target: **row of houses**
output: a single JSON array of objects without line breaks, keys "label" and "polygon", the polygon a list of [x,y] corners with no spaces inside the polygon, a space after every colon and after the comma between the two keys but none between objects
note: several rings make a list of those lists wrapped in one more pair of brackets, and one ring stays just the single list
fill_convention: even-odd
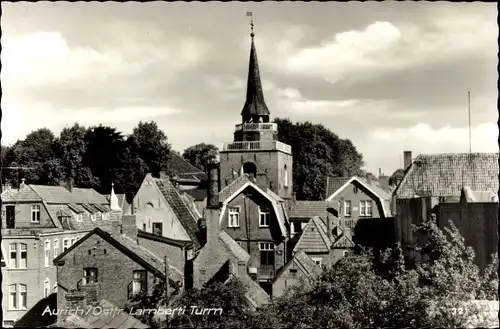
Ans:
[{"label": "row of houses", "polygon": [[[46,305],[51,295],[58,309],[92,306],[124,308],[131,297],[140,292],[151,293],[157,284],[170,286],[175,294],[216,281],[225,282],[238,278],[246,287],[248,302],[255,307],[264,305],[296,284],[309,284],[322,273],[322,268],[334,265],[358,243],[381,248],[402,242],[409,260],[420,260],[412,248],[416,241],[409,224],[436,217],[441,226],[451,218],[480,255],[487,255],[495,244],[496,235],[492,237],[493,211],[498,206],[498,154],[445,155],[419,156],[413,161],[410,153],[405,152],[405,175],[396,188],[388,185],[389,178],[380,173],[378,180],[359,177],[327,177],[325,200],[313,201],[296,200],[293,191],[293,159],[291,147],[277,140],[278,124],[270,122],[270,113],[264,100],[255,45],[252,35],[246,100],[241,113],[242,121],[235,126],[233,141],[223,145],[218,163],[209,165],[207,174],[194,168],[158,177],[146,176],[130,204],[112,190],[108,197],[88,189],[26,185],[15,191],[6,191],[2,196],[2,261],[6,266],[2,268],[4,298],[4,326],[30,320],[41,321],[37,304]],[[105,316],[96,317],[79,315],[59,315],[59,324],[65,326],[71,323],[79,327],[143,327],[132,318]],[[478,222],[472,226],[470,218]]]}]

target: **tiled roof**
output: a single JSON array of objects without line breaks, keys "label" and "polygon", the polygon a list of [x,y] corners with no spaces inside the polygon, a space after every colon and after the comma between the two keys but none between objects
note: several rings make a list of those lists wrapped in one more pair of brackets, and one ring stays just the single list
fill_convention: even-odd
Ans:
[{"label": "tiled roof", "polygon": [[325,201],[306,201],[298,200],[291,203],[290,218],[310,218],[316,216],[325,216],[327,207]]},{"label": "tiled roof", "polygon": [[325,198],[328,198],[344,185],[351,177],[327,177],[327,183],[326,194]]},{"label": "tiled roof", "polygon": [[190,238],[193,243],[195,250],[201,246],[199,242],[197,237],[197,233],[199,229],[197,224],[197,220],[193,214],[183,201],[179,193],[168,179],[155,179],[157,185],[165,199],[170,206],[183,227],[186,231]]},{"label": "tiled roof", "polygon": [[222,189],[219,193],[219,202],[223,202],[237,191],[242,187],[248,182],[250,181],[249,175],[245,174],[243,175],[242,175],[237,178],[227,186]]},{"label": "tiled roof", "polygon": [[322,274],[322,270],[304,251],[300,250],[299,251],[295,253],[294,257],[291,259],[294,261],[302,268],[307,277],[311,280],[312,280],[318,277]]},{"label": "tiled roof", "polygon": [[349,248],[353,248],[355,245],[350,238],[346,235],[342,235],[333,243],[332,248],[338,248],[342,249]]},{"label": "tiled roof", "polygon": [[59,204],[67,204],[77,202],[78,204],[78,200],[74,199],[69,191],[65,187],[61,186],[56,186],[34,185],[30,185],[31,188],[43,199],[48,203]]},{"label": "tiled roof", "polygon": [[267,188],[266,193],[267,191],[267,194],[273,198],[276,202],[284,202],[284,201],[281,197],[271,190],[272,189]]},{"label": "tiled roof", "polygon": [[94,315],[95,312],[88,312],[86,311],[81,313],[75,312],[79,315],[73,315],[69,316],[62,322],[58,323],[58,327],[69,328],[96,328],[101,329],[114,328],[118,329],[137,328],[135,329],[149,328],[148,326],[127,312],[115,312],[111,311],[119,309],[113,304],[105,300],[101,300],[99,304],[103,311],[110,310],[110,312],[103,312],[97,315]]},{"label": "tiled roof", "polygon": [[196,201],[203,201],[207,196],[207,189],[203,188],[204,189],[191,189],[183,191],[185,193],[189,195]]},{"label": "tiled roof", "polygon": [[12,190],[8,193],[6,193],[2,195],[2,202],[12,202],[33,201],[42,201],[42,200],[41,196],[37,194],[33,188],[29,185],[26,185],[26,186],[18,190]]},{"label": "tiled roof", "polygon": [[403,199],[414,198],[415,196],[424,197],[428,196],[441,197],[460,196],[461,192],[463,186],[468,186],[474,191],[488,191],[497,192],[499,187],[498,175],[499,173],[499,153],[456,153],[449,154],[419,155],[407,170],[401,182],[394,192],[397,197]]},{"label": "tiled roof", "polygon": [[72,190],[71,194],[76,201],[77,199],[78,203],[80,203],[101,204],[109,204],[109,202],[105,196],[99,193],[93,189],[91,188],[79,188],[73,187]]},{"label": "tiled roof", "polygon": [[224,231],[219,232],[219,237],[221,241],[231,254],[235,256],[239,261],[247,263],[250,259],[250,255],[233,239]]},{"label": "tiled roof", "polygon": [[316,216],[310,219],[303,231],[294,249],[294,252],[298,252],[299,250],[303,250],[306,252],[325,252],[329,250],[332,242],[328,237],[326,224],[324,222],[320,217]]}]

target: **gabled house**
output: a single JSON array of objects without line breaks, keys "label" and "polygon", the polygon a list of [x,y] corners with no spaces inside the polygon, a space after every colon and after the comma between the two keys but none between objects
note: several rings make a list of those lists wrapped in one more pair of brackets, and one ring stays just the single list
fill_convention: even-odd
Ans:
[{"label": "gabled house", "polygon": [[150,251],[138,237],[135,216],[123,216],[122,221],[113,221],[112,229],[104,230],[96,228],[83,237],[70,248],[54,259],[54,263],[57,267],[57,280],[58,284],[57,305],[61,309],[79,306],[83,308],[90,305],[97,305],[104,299],[122,310],[126,305],[127,301],[134,295],[142,292],[150,293],[155,285],[166,280],[165,269],[168,265],[170,285],[178,288],[179,293],[184,286],[184,269],[180,269],[173,265],[165,251],[159,246]]},{"label": "gabled house", "polygon": [[295,253],[293,257],[278,273],[273,282],[273,291],[272,296],[275,298],[283,296],[291,287],[302,286],[310,287],[315,280],[322,274],[322,268],[304,252],[300,250]]},{"label": "gabled house", "polygon": [[410,228],[412,224],[417,225],[426,220],[435,219],[441,227],[445,226],[451,218],[461,233],[466,239],[466,243],[474,247],[478,264],[483,268],[489,261],[489,254],[497,251],[498,236],[490,232],[496,231],[496,225],[499,185],[498,181],[499,167],[498,161],[499,153],[463,153],[420,155],[412,162],[411,152],[405,151],[405,175],[393,193],[393,211],[395,215],[395,226],[396,238],[402,245],[408,260],[412,262],[422,260],[422,256],[414,250],[414,245],[422,243]]},{"label": "gabled house", "polygon": [[233,239],[229,233],[225,231],[221,225],[222,206],[219,196],[218,165],[209,165],[209,171],[211,172],[209,184],[209,191],[207,199],[207,206],[205,210],[205,217],[202,221],[203,232],[206,232],[206,242],[195,258],[193,264],[193,286],[199,288],[205,284],[216,281],[219,282],[228,282],[234,278],[239,279],[247,289],[246,296],[251,306],[257,308],[270,302],[269,296],[257,282],[257,276],[249,268],[252,257],[238,242]]},{"label": "gabled house", "polygon": [[219,221],[221,229],[225,231],[236,241],[240,244],[243,249],[251,255],[250,266],[251,271],[258,277],[259,282],[266,285],[286,262],[288,234],[288,225],[284,201],[269,189],[265,191],[258,186],[253,178],[244,174],[220,191],[219,197],[222,207]]},{"label": "gabled house", "polygon": [[147,174],[132,202],[133,214],[138,215],[137,227],[141,230],[175,240],[188,241],[192,242],[195,249],[199,249],[201,246],[198,239],[198,215],[195,210],[187,205],[181,194],[172,183],[169,179],[154,178],[151,174]]}]

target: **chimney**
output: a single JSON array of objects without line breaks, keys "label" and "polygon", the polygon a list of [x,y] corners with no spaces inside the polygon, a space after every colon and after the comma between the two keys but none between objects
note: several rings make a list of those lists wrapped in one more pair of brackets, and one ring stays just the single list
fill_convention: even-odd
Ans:
[{"label": "chimney", "polygon": [[19,188],[21,189],[25,187],[26,186],[25,182],[25,178],[22,178],[21,181]]},{"label": "chimney", "polygon": [[404,167],[403,169],[405,170],[411,165],[412,161],[412,152],[410,151],[404,151]]},{"label": "chimney", "polygon": [[370,174],[369,173],[366,177],[366,179],[369,185],[370,184],[372,183],[372,179]]},{"label": "chimney", "polygon": [[135,241],[137,241],[137,231],[136,216],[134,215],[124,215],[126,216],[122,216],[121,231],[122,234]]},{"label": "chimney", "polygon": [[389,181],[390,177],[384,175],[379,177],[379,185],[383,190],[388,191],[389,189]]},{"label": "chimney", "polygon": [[382,176],[382,171],[380,167],[379,170],[379,177]]},{"label": "chimney", "polygon": [[220,181],[220,170],[219,163],[210,163],[207,165],[208,173],[208,179],[207,202],[206,210],[205,214],[207,230],[206,240],[207,244],[214,243],[217,239],[220,229],[219,218],[221,205],[219,201]]},{"label": "chimney", "polygon": [[332,223],[333,217],[334,215],[330,209],[339,211],[337,204],[338,202],[334,200],[330,201],[327,201],[326,204],[327,212],[326,216],[327,234],[328,238],[332,241],[333,241],[332,232],[333,227]]}]

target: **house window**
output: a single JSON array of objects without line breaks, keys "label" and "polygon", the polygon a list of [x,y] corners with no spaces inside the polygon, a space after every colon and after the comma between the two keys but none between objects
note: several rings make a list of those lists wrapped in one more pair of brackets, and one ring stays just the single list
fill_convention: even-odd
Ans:
[{"label": "house window", "polygon": [[239,219],[239,215],[240,211],[239,207],[232,207],[228,209],[229,219],[229,227],[238,227],[240,226]]},{"label": "house window", "polygon": [[143,230],[145,233],[147,229],[146,225],[147,227],[146,223],[143,223]]},{"label": "house window", "polygon": [[297,234],[301,233],[303,229],[302,222],[292,222],[291,225],[292,230],[292,234]]},{"label": "house window", "polygon": [[6,228],[9,229],[15,228],[15,206],[6,206]]},{"label": "house window", "polygon": [[360,201],[360,216],[371,216],[372,214],[372,206],[371,201]]},{"label": "house window", "polygon": [[9,286],[9,309],[15,310],[18,306],[17,301],[17,285],[15,284],[13,284]]},{"label": "house window", "polygon": [[95,214],[90,214],[90,217],[91,221],[95,221],[96,219]]},{"label": "house window", "polygon": [[355,228],[357,221],[355,220],[347,220],[345,221],[346,225],[346,228],[353,229]]},{"label": "house window", "polygon": [[50,265],[50,241],[45,241],[45,246],[44,250],[45,256],[45,267],[49,267]]},{"label": "house window", "polygon": [[54,252],[53,250],[54,255],[54,259],[58,256],[59,250],[59,241],[60,240],[56,239],[54,241]]},{"label": "house window", "polygon": [[284,165],[284,187],[288,187],[288,174],[287,167],[288,166]]},{"label": "house window", "polygon": [[153,233],[154,235],[163,236],[162,231],[162,223],[153,223]]},{"label": "house window", "polygon": [[54,284],[52,291],[53,293],[57,293],[57,284],[58,283]]},{"label": "house window", "polygon": [[34,223],[40,223],[40,206],[38,205],[32,205],[31,208],[31,222]]},{"label": "house window", "polygon": [[84,277],[83,284],[90,284],[97,283],[98,281],[97,268],[84,268]]},{"label": "house window", "polygon": [[77,222],[82,222],[83,220],[83,214],[79,213],[81,214],[77,214],[76,217]]},{"label": "house window", "polygon": [[344,216],[349,217],[351,216],[351,201],[344,201]]},{"label": "house window", "polygon": [[9,252],[10,257],[9,266],[12,268],[17,268],[17,244],[15,243],[13,243],[9,245],[10,254]]},{"label": "house window", "polygon": [[27,245],[23,243],[20,243],[20,268],[27,268]]},{"label": "house window", "polygon": [[69,247],[69,239],[64,239],[63,242],[63,252],[65,252]]},{"label": "house window", "polygon": [[262,267],[263,266],[274,266],[274,244],[272,243],[259,243],[260,257]]},{"label": "house window", "polygon": [[311,258],[320,268],[322,265],[322,258]]},{"label": "house window", "polygon": [[96,215],[96,219],[99,219],[97,220],[102,219],[102,214],[99,212],[97,212]]},{"label": "house window", "polygon": [[19,297],[20,305],[21,309],[27,309],[27,286],[23,284],[19,284]]},{"label": "house window", "polygon": [[356,193],[358,193],[358,187],[356,186],[353,187],[353,192]]},{"label": "house window", "polygon": [[259,226],[262,227],[268,227],[270,222],[270,211],[268,207],[259,207]]},{"label": "house window", "polygon": [[103,213],[102,216],[102,220],[108,220],[109,218],[109,214],[107,213]]},{"label": "house window", "polygon": [[44,297],[47,298],[49,296],[50,292],[50,280],[47,278],[44,283]]},{"label": "house window", "polygon": [[72,238],[71,241],[71,245],[73,245],[76,241],[77,239],[76,238]]},{"label": "house window", "polygon": [[136,270],[134,271],[133,272],[133,294],[138,294],[144,291],[145,293],[147,290],[147,272],[144,270]]}]

